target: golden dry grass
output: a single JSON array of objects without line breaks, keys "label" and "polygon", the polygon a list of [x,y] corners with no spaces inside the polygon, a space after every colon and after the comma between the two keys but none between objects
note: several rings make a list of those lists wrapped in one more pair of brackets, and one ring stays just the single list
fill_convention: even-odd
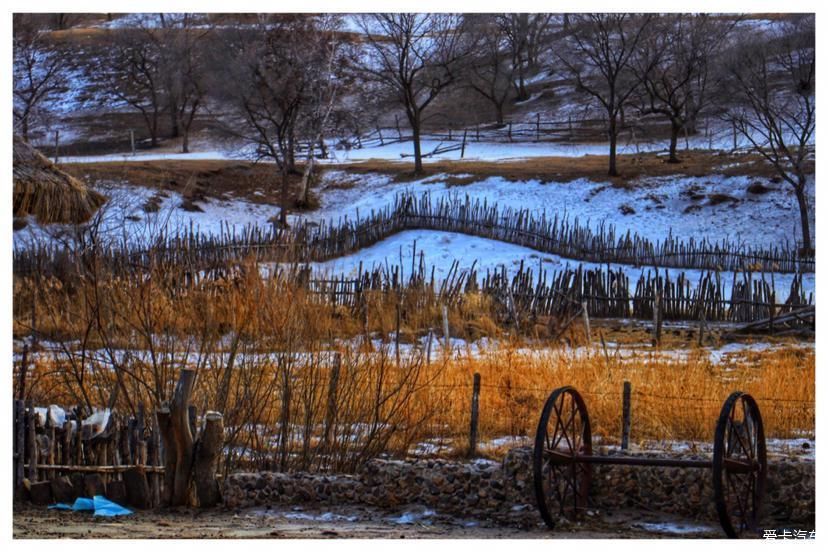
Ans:
[{"label": "golden dry grass", "polygon": [[[51,279],[15,281],[15,325],[21,334],[28,330],[33,289],[37,289],[37,321],[39,334],[75,351],[72,360],[64,354],[39,354],[29,380],[29,396],[39,403],[105,405],[120,373],[126,393],[119,394],[118,409],[129,412],[139,400],[153,407],[170,395],[179,369],[187,364],[200,371],[195,401],[200,411],[217,408],[225,413],[228,427],[258,427],[264,434],[244,430],[232,438],[234,443],[266,451],[284,416],[297,430],[287,448],[295,452],[295,466],[307,469],[327,411],[332,366],[328,352],[337,350],[342,356],[342,373],[335,401],[338,424],[347,426],[342,435],[367,427],[375,428],[368,445],[356,457],[387,451],[401,454],[425,439],[445,439],[462,448],[468,432],[473,373],[481,373],[480,432],[483,439],[509,435],[532,435],[545,397],[556,387],[572,384],[585,395],[595,434],[609,441],[619,436],[622,382],[631,381],[633,392],[633,440],[710,440],[722,401],[734,390],[750,392],[759,400],[769,437],[788,437],[814,431],[815,355],[813,349],[779,345],[776,349],[735,355],[722,363],[711,362],[707,349],[695,349],[677,336],[667,343],[683,344],[684,351],[655,350],[640,344],[633,358],[621,358],[599,346],[573,348],[565,343],[517,338],[511,328],[498,326],[486,298],[470,293],[449,312],[453,336],[500,335],[495,345],[471,355],[462,351],[444,356],[440,342],[432,341],[433,361],[426,362],[421,337],[426,328],[440,328],[440,309],[418,293],[377,293],[366,297],[367,327],[374,339],[384,338],[387,344],[378,346],[359,337],[367,328],[362,313],[324,304],[303,289],[260,279],[254,270],[236,280],[182,293],[169,285],[160,271],[132,278],[96,277],[66,284]],[[401,305],[400,341],[404,346],[398,361],[394,345],[397,305]],[[354,458],[354,445],[342,437],[341,457]],[[110,351],[140,352],[114,361]],[[576,328],[567,338],[572,344],[583,343]]]},{"label": "golden dry grass", "polygon": [[13,184],[13,213],[14,217],[34,215],[39,222],[44,224],[55,223],[80,223],[89,220],[105,201],[105,197],[93,190],[89,190],[84,183],[60,170],[39,152],[16,135],[14,139]]}]

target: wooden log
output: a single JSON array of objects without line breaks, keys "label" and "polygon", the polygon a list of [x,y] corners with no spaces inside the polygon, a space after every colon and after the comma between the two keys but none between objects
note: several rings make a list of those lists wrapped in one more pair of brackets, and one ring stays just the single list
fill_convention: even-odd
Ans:
[{"label": "wooden log", "polygon": [[174,442],[174,437],[172,432],[169,406],[166,404],[156,411],[156,415],[158,422],[159,431],[164,448],[164,483],[161,495],[161,502],[165,505],[171,505],[175,477],[177,457]]},{"label": "wooden log", "polygon": [[170,432],[171,442],[165,442],[165,446],[172,451],[176,459],[174,467],[166,467],[173,473],[172,490],[170,501],[170,506],[184,506],[190,504],[190,487],[192,475],[194,437],[190,431],[189,414],[189,403],[195,382],[196,372],[191,369],[182,369],[174,392],[169,411]]},{"label": "wooden log", "polygon": [[139,509],[146,509],[151,507],[151,496],[148,482],[144,468],[140,466],[133,466],[123,472],[123,480],[126,490],[126,500],[129,505]]},{"label": "wooden log", "polygon": [[220,487],[216,477],[218,459],[222,449],[224,438],[223,417],[221,413],[209,411],[205,414],[204,428],[198,441],[194,463],[194,471],[193,475],[199,507],[214,507],[221,499]]},{"label": "wooden log", "polygon": [[475,373],[473,377],[473,386],[471,403],[470,424],[469,447],[468,457],[475,457],[477,450],[479,413],[479,401],[481,378],[480,373]]}]

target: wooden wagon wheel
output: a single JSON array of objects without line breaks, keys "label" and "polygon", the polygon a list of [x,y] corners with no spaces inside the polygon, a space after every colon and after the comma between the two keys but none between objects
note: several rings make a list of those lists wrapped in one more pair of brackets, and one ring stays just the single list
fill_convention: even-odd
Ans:
[{"label": "wooden wagon wheel", "polygon": [[576,455],[590,455],[592,451],[590,423],[586,407],[581,395],[572,387],[562,387],[553,391],[545,403],[536,433],[533,462],[535,496],[543,521],[552,529],[555,525],[552,515],[557,514],[573,519],[586,508],[591,476],[591,465],[577,461]]},{"label": "wooden wagon wheel", "polygon": [[725,402],[722,408],[715,432],[713,463],[713,478],[714,498],[721,525],[728,537],[733,538],[759,533],[758,523],[767,474],[766,446],[762,419],[757,403],[749,394],[734,391]]}]

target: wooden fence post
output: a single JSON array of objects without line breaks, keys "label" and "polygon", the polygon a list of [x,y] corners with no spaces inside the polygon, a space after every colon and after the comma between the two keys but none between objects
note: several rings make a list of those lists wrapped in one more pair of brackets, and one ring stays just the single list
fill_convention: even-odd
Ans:
[{"label": "wooden fence post", "polygon": [[54,154],[55,164],[59,164],[59,131],[55,129],[54,138]]},{"label": "wooden fence post", "polygon": [[31,399],[26,403],[27,409],[26,420],[27,426],[28,474],[29,481],[33,483],[37,481],[37,466],[38,456],[36,438],[36,414]]},{"label": "wooden fence post", "polygon": [[478,435],[479,407],[479,398],[481,377],[479,373],[475,373],[473,377],[473,388],[471,406],[470,437],[468,457],[472,457],[476,455]]},{"label": "wooden fence post", "polygon": [[25,458],[25,405],[23,401],[19,399],[14,401],[14,477],[15,491],[19,488],[25,476],[24,468]]},{"label": "wooden fence post", "polygon": [[629,443],[631,424],[631,383],[628,381],[624,381],[623,386],[622,411],[622,433],[621,446],[622,450],[627,450],[629,447]]},{"label": "wooden fence post", "polygon": [[131,152],[132,156],[136,155],[135,145],[135,141],[134,130],[130,128],[130,138]]},{"label": "wooden fence post", "polygon": [[660,345],[661,333],[661,306],[660,295],[656,286],[654,284],[653,311],[653,346],[657,347]]},{"label": "wooden fence post", "polygon": [[460,158],[463,159],[464,157],[466,147],[467,135],[467,130],[464,130],[461,148],[461,153]]},{"label": "wooden fence post", "polygon": [[512,123],[513,122],[509,121],[508,126],[508,138],[511,143],[512,141]]}]

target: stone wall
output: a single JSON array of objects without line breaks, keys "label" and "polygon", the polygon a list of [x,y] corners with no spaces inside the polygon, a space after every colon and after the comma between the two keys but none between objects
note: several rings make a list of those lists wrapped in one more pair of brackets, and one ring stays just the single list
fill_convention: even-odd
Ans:
[{"label": "stone wall", "polygon": [[[413,503],[431,507],[442,513],[490,519],[499,522],[522,526],[538,524],[540,519],[534,504],[532,476],[531,448],[518,448],[510,451],[502,463],[487,461],[461,462],[441,460],[373,460],[357,475],[327,475],[299,473],[237,473],[228,477],[223,487],[226,507],[235,508],[273,504],[316,503],[329,504],[358,503],[381,507],[394,507]],[[713,504],[711,470],[652,467],[605,466],[595,465],[593,472],[590,504],[597,510],[610,511],[628,507],[642,508],[715,522],[718,518]],[[766,526],[775,527],[793,522],[806,523],[815,518],[815,466],[813,460],[774,457],[770,459],[764,510]],[[700,457],[648,453],[642,455],[699,459]]]}]

